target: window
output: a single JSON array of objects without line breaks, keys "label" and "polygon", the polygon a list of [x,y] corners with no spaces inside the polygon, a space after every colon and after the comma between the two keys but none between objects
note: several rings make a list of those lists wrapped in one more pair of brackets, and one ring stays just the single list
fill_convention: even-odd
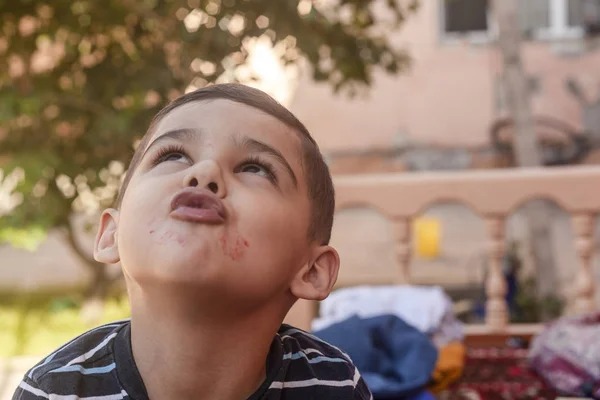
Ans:
[{"label": "window", "polygon": [[[519,24],[525,38],[538,39],[582,38],[585,32],[596,32],[600,27],[600,0],[518,0],[518,10]],[[443,16],[443,32],[446,37],[466,34],[471,36],[485,34],[486,38],[490,39],[489,32],[494,30],[490,29],[489,6],[490,0],[441,0]]]},{"label": "window", "polygon": [[600,0],[569,0],[568,9],[568,22],[569,26],[575,26],[582,27],[589,33],[597,33],[600,26]]},{"label": "window", "polygon": [[488,30],[488,19],[487,17],[488,9],[486,0],[443,0],[445,3],[445,31],[449,33],[462,33]]},{"label": "window", "polygon": [[549,26],[536,32],[536,36],[549,39],[560,38],[575,38],[583,36],[590,26],[597,24],[600,17],[600,0],[545,0],[548,4],[548,13],[550,22]]},{"label": "window", "polygon": [[519,25],[524,36],[524,37],[529,38],[536,36],[536,33],[541,29],[548,29],[550,26],[550,0],[520,0],[518,3],[518,11]]},{"label": "window", "polygon": [[600,19],[600,1],[596,0],[568,0],[568,22],[570,26],[584,26],[588,24],[598,23]]}]

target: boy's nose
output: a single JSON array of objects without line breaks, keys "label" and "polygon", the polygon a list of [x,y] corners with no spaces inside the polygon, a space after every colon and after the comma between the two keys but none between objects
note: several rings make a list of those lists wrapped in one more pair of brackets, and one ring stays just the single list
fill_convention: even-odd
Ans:
[{"label": "boy's nose", "polygon": [[186,175],[185,174],[183,185],[187,186],[205,188],[209,190],[216,195],[222,198],[226,196],[226,188],[219,165],[215,162],[211,160],[204,160],[192,166]]}]

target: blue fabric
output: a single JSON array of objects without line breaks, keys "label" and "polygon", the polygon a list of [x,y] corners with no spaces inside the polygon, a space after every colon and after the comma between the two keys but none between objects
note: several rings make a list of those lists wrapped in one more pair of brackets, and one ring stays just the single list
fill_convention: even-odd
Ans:
[{"label": "blue fabric", "polygon": [[354,316],[320,331],[314,332],[314,335],[340,348],[350,356],[376,399],[392,399],[409,398],[418,394],[425,385],[429,382],[437,360],[437,350],[426,335],[409,325],[397,316],[389,315],[383,315],[364,319]]},{"label": "blue fabric", "polygon": [[408,400],[436,400],[432,393],[426,390],[422,390],[415,395],[407,399]]}]

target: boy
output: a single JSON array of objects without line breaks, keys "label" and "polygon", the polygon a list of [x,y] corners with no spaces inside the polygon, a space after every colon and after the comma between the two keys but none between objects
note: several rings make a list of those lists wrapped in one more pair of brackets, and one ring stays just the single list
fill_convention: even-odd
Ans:
[{"label": "boy", "polygon": [[321,300],[328,296],[338,276],[339,254],[328,245],[334,213],[334,191],[328,168],[308,131],[289,111],[261,91],[236,84],[208,86],[180,97],[157,114],[133,157],[114,209],[103,211],[95,244],[94,257],[102,263],[121,263],[131,304],[131,319],[96,328],[67,343],[28,372],[12,399],[94,399],[98,400],[143,399],[161,400],[314,399],[371,399],[369,391],[350,359],[337,349],[301,331],[281,323],[296,299]]}]

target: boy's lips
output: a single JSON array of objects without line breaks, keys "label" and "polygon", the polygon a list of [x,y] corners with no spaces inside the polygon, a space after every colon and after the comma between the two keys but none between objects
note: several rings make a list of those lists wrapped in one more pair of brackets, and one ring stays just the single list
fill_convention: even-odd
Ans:
[{"label": "boy's lips", "polygon": [[208,190],[192,188],[185,188],[179,192],[173,199],[171,203],[171,210],[170,214],[173,218],[185,221],[199,223],[211,223],[216,224],[225,222],[226,214],[224,205],[221,199]]}]

